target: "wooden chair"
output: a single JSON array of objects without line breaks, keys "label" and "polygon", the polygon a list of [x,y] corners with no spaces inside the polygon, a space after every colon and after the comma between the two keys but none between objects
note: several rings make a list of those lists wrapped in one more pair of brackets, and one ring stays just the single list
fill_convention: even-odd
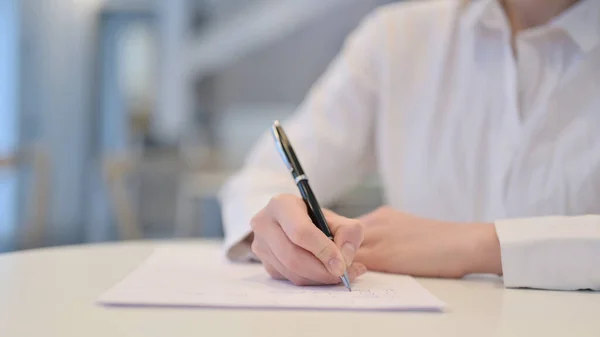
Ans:
[{"label": "wooden chair", "polygon": [[127,179],[137,166],[137,162],[134,158],[126,157],[113,156],[104,159],[103,166],[103,172],[105,180],[109,189],[109,198],[115,212],[119,237],[120,240],[134,240],[142,238],[142,232],[140,228],[136,208],[134,202],[127,185]]},{"label": "wooden chair", "polygon": [[17,247],[23,249],[40,247],[44,245],[48,204],[48,198],[50,183],[50,161],[45,152],[38,146],[34,146],[9,155],[4,157],[0,157],[0,169],[11,170],[17,171],[26,166],[32,167],[32,177],[31,188],[29,192],[30,201],[28,202],[26,220],[23,226],[18,227],[17,238]]},{"label": "wooden chair", "polygon": [[220,221],[220,213],[217,200],[217,196],[219,189],[229,176],[230,172],[222,172],[213,171],[211,172],[191,172],[183,173],[180,178],[176,206],[176,215],[174,233],[174,237],[184,237],[207,236],[211,237],[220,236],[222,231],[222,225]]}]

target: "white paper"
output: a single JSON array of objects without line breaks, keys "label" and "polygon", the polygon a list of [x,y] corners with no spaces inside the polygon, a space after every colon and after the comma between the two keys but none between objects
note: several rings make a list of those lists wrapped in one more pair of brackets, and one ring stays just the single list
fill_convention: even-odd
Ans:
[{"label": "white paper", "polygon": [[179,306],[233,308],[337,309],[350,310],[410,310],[441,311],[446,305],[430,293],[411,277],[368,272],[352,283],[352,293],[341,285],[316,287],[297,287],[287,282],[272,280],[259,264],[236,264],[225,261],[220,252],[191,247],[158,249],[145,262],[122,281],[100,297],[99,302],[106,305],[149,306]]}]

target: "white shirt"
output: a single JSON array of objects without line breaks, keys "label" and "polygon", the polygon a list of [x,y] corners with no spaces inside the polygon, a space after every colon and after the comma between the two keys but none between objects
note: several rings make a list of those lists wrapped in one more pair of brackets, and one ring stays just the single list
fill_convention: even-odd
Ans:
[{"label": "white shirt", "polygon": [[[526,287],[569,290],[590,288],[600,290],[600,215],[600,192],[600,0],[582,0],[547,25],[519,33],[513,53],[509,23],[497,0],[480,0],[465,6],[460,1],[439,0],[399,3],[380,8],[367,18],[349,38],[342,52],[315,86],[292,119],[283,123],[320,202],[326,206],[361,181],[368,173],[377,172],[383,184],[386,203],[399,210],[425,217],[453,221],[494,223],[500,240],[504,282],[507,287]],[[298,192],[289,173],[278,156],[271,138],[266,132],[248,158],[245,167],[227,182],[221,193],[228,256],[233,259],[247,258],[250,248],[245,239],[250,232],[249,220],[276,194]]]}]

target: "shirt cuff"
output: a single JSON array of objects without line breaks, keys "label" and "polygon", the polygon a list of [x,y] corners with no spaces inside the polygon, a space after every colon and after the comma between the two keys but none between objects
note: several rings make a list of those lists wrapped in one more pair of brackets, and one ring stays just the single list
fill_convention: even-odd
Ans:
[{"label": "shirt cuff", "polygon": [[226,258],[235,262],[253,262],[260,261],[252,251],[251,247],[252,241],[252,231],[250,224],[253,216],[267,205],[271,198],[270,195],[263,195],[252,197],[245,197],[223,198],[222,205],[222,215],[225,234],[224,251]]},{"label": "shirt cuff", "polygon": [[590,267],[594,265],[594,256],[600,252],[598,248],[600,243],[599,217],[594,216],[566,217],[558,216],[495,221],[495,225],[500,244],[504,283],[507,288],[528,288],[562,290],[569,290],[592,289],[598,287],[597,272],[591,271]]},{"label": "shirt cuff", "polygon": [[251,247],[252,241],[252,231],[243,227],[238,227],[239,231],[227,236],[224,246],[224,251],[227,258],[232,261],[237,262],[255,262],[260,261],[252,251]]}]

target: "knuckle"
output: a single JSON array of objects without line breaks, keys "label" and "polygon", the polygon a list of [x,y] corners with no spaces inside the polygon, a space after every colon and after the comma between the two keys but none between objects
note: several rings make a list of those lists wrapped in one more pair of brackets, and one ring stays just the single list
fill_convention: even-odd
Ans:
[{"label": "knuckle", "polygon": [[253,216],[250,222],[250,226],[253,231],[257,231],[260,230],[261,226],[265,221],[264,222],[264,217],[262,211]]},{"label": "knuckle", "polygon": [[321,261],[326,261],[330,259],[334,254],[333,255],[333,251],[330,246],[331,245],[326,245],[321,248],[321,249],[315,256]]}]

